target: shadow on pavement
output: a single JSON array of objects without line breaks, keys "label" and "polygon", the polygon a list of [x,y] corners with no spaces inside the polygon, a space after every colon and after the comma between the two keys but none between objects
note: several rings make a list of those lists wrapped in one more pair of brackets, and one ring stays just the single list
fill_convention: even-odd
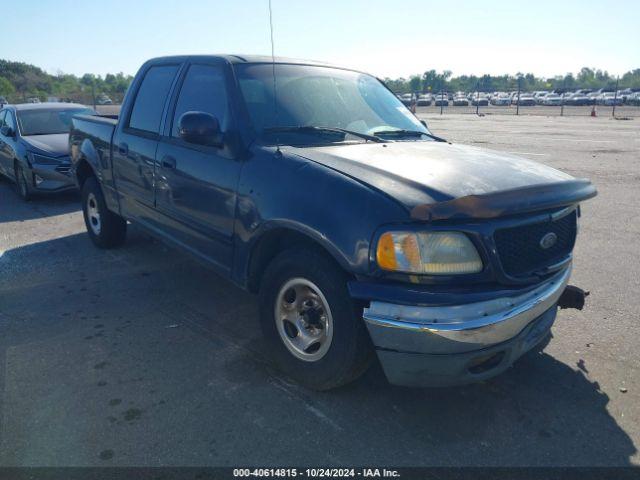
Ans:
[{"label": "shadow on pavement", "polygon": [[[120,443],[129,445],[130,463],[138,459],[136,452],[157,448],[158,441],[173,445],[175,432],[184,440],[187,463],[199,452],[199,440],[215,432],[227,431],[224,441],[231,449],[225,458],[208,458],[203,452],[196,462],[291,464],[330,453],[332,460],[354,464],[541,466],[562,465],[591,466],[627,466],[637,448],[608,410],[609,398],[589,376],[545,354],[528,355],[500,377],[482,384],[446,389],[408,389],[389,385],[377,363],[358,382],[333,392],[315,393],[292,384],[272,368],[260,340],[255,299],[187,258],[133,230],[125,247],[107,252],[94,249],[85,233],[9,250],[0,259],[0,270],[11,271],[11,279],[0,279],[0,320],[4,331],[0,346],[0,354],[23,344],[56,343],[37,356],[50,365],[61,363],[60,378],[48,376],[33,365],[14,364],[26,371],[11,378],[35,380],[5,386],[6,371],[0,389],[20,400],[2,399],[4,443],[17,446],[0,457],[0,461],[21,464],[35,444],[24,423],[37,416],[51,386],[65,378],[67,390],[56,393],[57,409],[48,418],[55,426],[34,425],[40,439],[55,438],[67,422],[76,422],[74,430],[96,428],[97,441],[115,427],[90,409],[98,400],[88,397],[71,420],[63,407],[90,388],[81,380],[85,370],[69,373],[89,355],[92,373],[104,354],[106,368],[86,382],[129,385],[108,368],[144,382],[144,390],[131,391],[143,404],[153,392],[164,397],[141,416],[156,437],[156,444],[149,444],[151,436],[131,428],[113,433]],[[182,464],[178,447],[161,459],[163,464]],[[297,445],[288,458],[276,448],[291,441]],[[63,461],[79,445],[67,445],[56,461]],[[31,452],[46,465],[45,448]],[[108,341],[94,336],[98,326]],[[125,398],[127,391],[110,395],[116,399]],[[13,426],[11,418],[20,418],[20,428]],[[19,358],[30,358],[28,348]],[[261,443],[267,431],[268,443]]]},{"label": "shadow on pavement", "polygon": [[29,202],[25,202],[20,198],[16,192],[13,184],[7,179],[0,176],[0,223],[28,220],[64,214],[74,212],[80,210],[80,197],[78,192],[70,191],[51,194],[39,194],[34,196]]}]

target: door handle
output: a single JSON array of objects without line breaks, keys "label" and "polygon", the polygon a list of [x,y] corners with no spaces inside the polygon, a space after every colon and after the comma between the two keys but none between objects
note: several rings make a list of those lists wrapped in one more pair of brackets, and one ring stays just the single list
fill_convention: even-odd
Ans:
[{"label": "door handle", "polygon": [[170,156],[167,155],[162,158],[161,162],[161,166],[164,168],[171,169],[175,169],[176,167],[176,161],[174,157]]},{"label": "door handle", "polygon": [[119,154],[124,156],[128,155],[129,149],[128,150],[128,145],[125,143],[120,143],[118,146],[118,150]]}]

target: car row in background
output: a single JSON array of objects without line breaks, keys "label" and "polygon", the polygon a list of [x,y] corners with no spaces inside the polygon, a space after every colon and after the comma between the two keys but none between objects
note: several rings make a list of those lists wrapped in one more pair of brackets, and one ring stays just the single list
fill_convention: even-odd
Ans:
[{"label": "car row in background", "polygon": [[415,102],[417,106],[447,106],[451,104],[455,106],[486,106],[490,104],[496,106],[507,106],[511,105],[530,106],[540,105],[551,106],[576,106],[599,105],[609,106],[618,105],[631,105],[640,106],[640,89],[634,89],[628,88],[617,92],[610,89],[601,89],[597,90],[581,89],[574,91],[547,91],[519,92],[515,91],[507,92],[480,92],[476,91],[467,93],[460,91],[456,92],[442,91],[434,94],[430,93],[413,94],[409,93],[397,95],[404,105],[408,106]]}]

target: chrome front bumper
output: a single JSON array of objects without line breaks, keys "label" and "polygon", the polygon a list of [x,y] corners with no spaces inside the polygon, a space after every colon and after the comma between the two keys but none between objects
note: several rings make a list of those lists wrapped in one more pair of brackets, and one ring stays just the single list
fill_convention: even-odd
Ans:
[{"label": "chrome front bumper", "polygon": [[[441,379],[436,382],[416,380],[417,384],[453,384],[473,381],[473,376],[468,378],[464,370],[465,363],[474,364],[477,359],[502,345],[515,342],[529,330],[535,330],[535,334],[546,334],[555,318],[556,305],[570,279],[571,266],[525,294],[468,304],[432,307],[400,305],[372,301],[364,311],[364,317],[369,332],[389,380],[393,383],[407,384],[407,380],[393,382],[399,367],[397,360],[400,354],[405,359],[401,363],[414,359],[418,363],[425,363],[430,358],[441,364],[449,358],[460,366],[454,369],[461,378]],[[533,347],[530,338],[516,349],[510,347],[509,352],[497,368],[492,370],[496,374],[503,370],[529,348]],[[543,318],[548,324],[547,331],[540,332],[532,326]],[[416,369],[407,364],[402,377]],[[389,366],[393,364],[393,371],[389,372]]]}]

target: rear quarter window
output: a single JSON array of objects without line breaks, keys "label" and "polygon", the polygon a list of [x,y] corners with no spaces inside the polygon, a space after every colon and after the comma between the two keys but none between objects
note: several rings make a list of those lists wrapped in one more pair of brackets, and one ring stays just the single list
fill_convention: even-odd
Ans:
[{"label": "rear quarter window", "polygon": [[135,129],[153,133],[159,133],[160,125],[164,106],[172,84],[178,70],[178,66],[174,65],[165,65],[161,66],[153,66],[147,71],[138,91],[134,103],[129,120],[129,127]]}]

